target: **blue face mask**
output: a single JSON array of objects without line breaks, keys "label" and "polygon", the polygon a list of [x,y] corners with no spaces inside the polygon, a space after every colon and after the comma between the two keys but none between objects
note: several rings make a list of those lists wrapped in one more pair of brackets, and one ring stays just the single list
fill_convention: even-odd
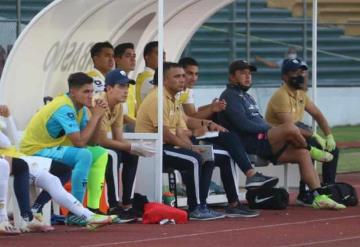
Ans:
[{"label": "blue face mask", "polygon": [[298,89],[303,89],[305,80],[306,79],[302,76],[301,75],[294,77],[290,77],[289,79],[289,83],[293,88]]}]

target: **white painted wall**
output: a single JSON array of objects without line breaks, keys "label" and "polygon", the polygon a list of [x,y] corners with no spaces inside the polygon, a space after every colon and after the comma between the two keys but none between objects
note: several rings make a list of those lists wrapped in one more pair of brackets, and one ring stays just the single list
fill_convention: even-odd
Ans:
[{"label": "white painted wall", "polygon": [[[352,87],[350,88],[318,88],[318,101],[317,105],[323,113],[331,126],[344,125],[351,125],[360,124],[360,112],[359,108],[360,104],[360,87]],[[226,87],[200,87],[195,88],[195,104],[198,106],[209,104],[214,98],[219,97],[221,93]],[[249,90],[250,94],[254,96],[258,103],[262,113],[265,113],[267,104],[271,96],[276,89],[277,88],[257,88]],[[305,122],[311,123],[310,117],[306,116]],[[309,94],[311,97],[311,90],[309,90]]]}]

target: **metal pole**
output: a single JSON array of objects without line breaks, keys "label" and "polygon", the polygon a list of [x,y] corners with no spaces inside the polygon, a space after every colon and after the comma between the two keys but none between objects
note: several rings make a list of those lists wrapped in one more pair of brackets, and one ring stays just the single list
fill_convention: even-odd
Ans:
[{"label": "metal pole", "polygon": [[303,58],[306,63],[307,60],[307,0],[303,0],[303,32]]},{"label": "metal pole", "polygon": [[232,5],[232,17],[231,34],[231,52],[230,57],[231,61],[233,61],[235,60],[237,56],[236,55],[236,38],[235,34],[236,30],[236,9],[237,11],[236,1],[234,1]]},{"label": "metal pole", "polygon": [[251,46],[250,39],[250,33],[251,35],[250,28],[250,9],[251,5],[250,4],[250,0],[247,0],[246,3],[246,60],[249,61],[250,61],[250,44]]},{"label": "metal pole", "polygon": [[16,36],[19,37],[21,30],[21,0],[17,0],[16,3],[17,18],[16,27]]},{"label": "metal pole", "polygon": [[156,201],[161,202],[162,200],[162,167],[163,161],[162,157],[163,149],[163,113],[163,61],[164,39],[164,0],[159,0],[158,3],[158,12],[157,10],[158,18],[158,76],[158,117],[158,134],[156,143],[157,145],[156,150],[159,155],[159,159],[155,162],[159,162],[155,167],[159,168],[155,171],[156,181],[155,187],[156,193],[155,192]]},{"label": "metal pole", "polygon": [[[312,81],[313,101],[316,106],[317,100],[317,16],[317,4],[318,4],[317,0],[313,0],[312,21]],[[313,120],[313,130],[316,131],[316,123],[314,119]]]}]

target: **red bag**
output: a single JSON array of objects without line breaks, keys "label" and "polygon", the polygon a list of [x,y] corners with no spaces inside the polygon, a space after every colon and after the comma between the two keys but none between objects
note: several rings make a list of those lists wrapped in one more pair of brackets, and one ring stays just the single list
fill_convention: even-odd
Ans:
[{"label": "red bag", "polygon": [[149,203],[145,204],[144,208],[143,221],[144,224],[159,224],[160,221],[165,219],[169,219],[169,220],[173,219],[178,224],[183,224],[188,222],[188,215],[186,211],[166,205],[165,205],[161,203],[151,202],[153,203]]}]

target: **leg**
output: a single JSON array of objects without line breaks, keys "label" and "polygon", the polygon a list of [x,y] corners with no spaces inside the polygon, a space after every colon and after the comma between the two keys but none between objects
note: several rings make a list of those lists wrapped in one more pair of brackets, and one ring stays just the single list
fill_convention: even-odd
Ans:
[{"label": "leg", "polygon": [[108,200],[109,208],[115,208],[118,206],[119,200],[118,192],[119,188],[119,174],[118,170],[120,165],[122,161],[122,152],[117,150],[109,150],[108,162],[106,167],[105,178],[107,186],[107,196]]},{"label": "leg", "polygon": [[292,147],[288,147],[279,158],[280,163],[288,163],[290,162],[299,164],[300,173],[302,181],[303,181],[312,189],[316,189],[321,187],[319,178],[313,166],[311,158],[308,150],[304,149],[296,149]]},{"label": "leg", "polygon": [[138,156],[132,155],[128,153],[124,152],[123,153],[123,163],[122,180],[123,190],[122,201],[123,207],[131,207],[132,205],[131,198],[132,200],[132,195],[137,168],[138,162]]},{"label": "leg", "polygon": [[167,167],[171,167],[182,172],[184,181],[186,188],[189,210],[192,211],[196,206],[200,204],[199,198],[200,198],[199,186],[200,170],[201,159],[200,155],[190,150],[182,149],[178,149],[168,145],[164,145],[163,162],[163,168],[165,171]]},{"label": "leg", "polygon": [[8,182],[10,173],[10,169],[9,164],[5,159],[0,158],[0,223],[6,221],[8,221],[6,209],[7,204],[8,188]]},{"label": "leg", "polygon": [[20,213],[23,219],[28,222],[32,220],[33,219],[33,215],[30,208],[29,182],[29,168],[27,164],[24,160],[16,158],[12,158],[12,171],[11,175],[15,176],[14,177],[14,189],[15,195],[17,199],[20,210]]},{"label": "leg", "polygon": [[[71,167],[63,163],[58,161],[52,160],[52,162],[50,168],[49,173],[56,176],[61,182],[61,186],[67,182],[70,179],[71,175]],[[51,198],[51,197],[47,190],[43,190],[38,196],[35,201],[32,207],[32,210],[36,212],[42,212],[43,206],[52,199]]]},{"label": "leg", "polygon": [[248,157],[244,147],[238,135],[232,132],[220,132],[218,137],[214,138],[210,138],[206,140],[219,146],[220,146],[227,151],[242,171],[244,174],[253,175],[255,174],[255,172]]},{"label": "leg", "polygon": [[232,170],[232,165],[230,157],[222,150],[220,149],[214,149],[215,157],[215,166],[218,166],[220,169],[220,175],[228,201],[229,204],[237,203],[239,199],[238,198],[237,187],[236,189],[235,181],[236,177]]},{"label": "leg", "polygon": [[295,125],[291,124],[283,124],[276,127],[271,128],[268,132],[268,137],[273,153],[276,153],[282,149],[286,144],[290,144],[297,148],[307,148],[307,144],[305,138],[301,135],[300,131]]},{"label": "leg", "polygon": [[72,193],[75,197],[77,199],[81,202],[83,202],[85,191],[87,184],[89,171],[92,163],[92,155],[90,151],[85,148],[80,148],[69,146],[60,146],[56,147],[44,149],[38,152],[36,155],[46,157],[63,162],[68,165],[73,169],[72,172],[71,182],[72,184]]},{"label": "leg", "polygon": [[104,183],[105,172],[108,158],[107,150],[99,146],[93,147],[88,147],[88,150],[92,153],[93,163],[90,169],[88,180],[88,208],[93,209],[99,209],[100,201],[103,187]]}]

